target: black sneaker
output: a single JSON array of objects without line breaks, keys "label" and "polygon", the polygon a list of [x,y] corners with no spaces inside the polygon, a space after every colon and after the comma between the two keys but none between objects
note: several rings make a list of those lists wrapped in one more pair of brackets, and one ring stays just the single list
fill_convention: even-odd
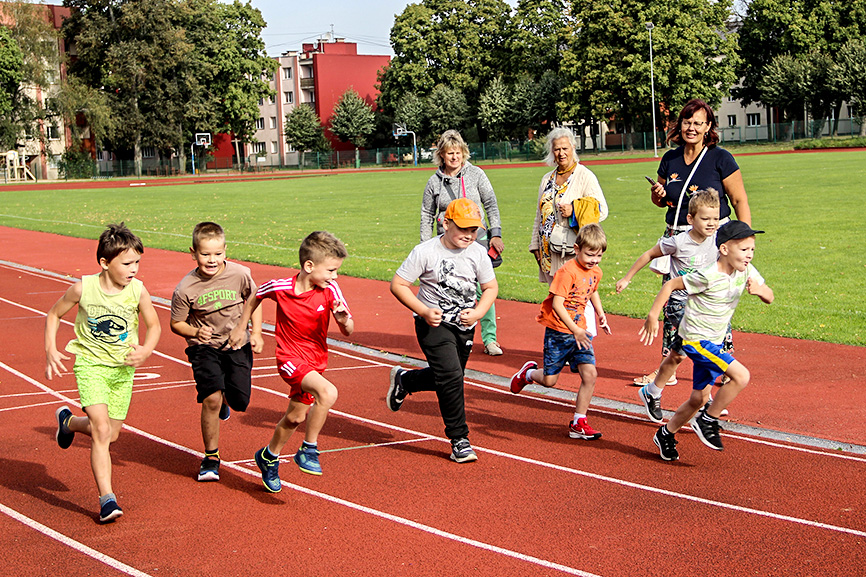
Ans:
[{"label": "black sneaker", "polygon": [[75,433],[69,430],[67,424],[69,420],[73,415],[70,409],[66,406],[62,406],[56,410],[55,414],[57,422],[56,441],[61,449],[66,449],[72,444],[75,434]]},{"label": "black sneaker", "polygon": [[477,455],[473,450],[467,438],[451,439],[452,448],[452,452],[450,456],[451,460],[460,463],[476,461],[477,459]]},{"label": "black sneaker", "polygon": [[653,438],[654,444],[659,448],[661,459],[668,461],[674,461],[679,459],[679,455],[676,446],[678,442],[675,438],[674,434],[667,431],[663,424],[657,431]]},{"label": "black sneaker", "polygon": [[123,511],[122,510],[114,499],[109,499],[105,504],[101,506],[100,515],[99,519],[100,523],[109,523],[114,521],[119,517],[123,515]]},{"label": "black sneaker", "polygon": [[219,469],[220,465],[220,460],[206,457],[201,462],[200,470],[196,479],[200,482],[219,481],[220,479]]},{"label": "black sneaker", "polygon": [[702,409],[690,424],[691,427],[703,444],[715,450],[724,450],[719,431],[719,424],[717,419],[708,416],[705,409]]},{"label": "black sneaker", "polygon": [[408,393],[403,387],[401,381],[402,376],[407,370],[395,365],[391,370],[390,375],[390,383],[388,391],[386,395],[386,404],[391,411],[395,412],[400,409],[404,400]]},{"label": "black sneaker", "polygon": [[639,396],[644,405],[647,414],[650,420],[655,423],[663,423],[663,414],[660,405],[660,398],[654,398],[647,390],[647,385],[645,385],[639,389]]},{"label": "black sneaker", "polygon": [[221,406],[220,410],[218,415],[220,420],[225,421],[229,419],[231,415],[231,411],[229,405],[224,402]]}]

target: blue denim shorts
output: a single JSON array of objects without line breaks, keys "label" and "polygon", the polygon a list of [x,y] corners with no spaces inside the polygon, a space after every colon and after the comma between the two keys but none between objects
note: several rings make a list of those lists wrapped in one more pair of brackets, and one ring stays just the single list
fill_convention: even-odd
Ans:
[{"label": "blue denim shorts", "polygon": [[693,390],[702,390],[714,383],[718,377],[725,373],[728,367],[736,359],[729,353],[724,351],[724,345],[705,340],[697,341],[683,341],[683,351],[693,362]]},{"label": "blue denim shorts", "polygon": [[[588,364],[595,365],[594,351],[591,345],[588,349],[579,349],[573,333],[565,333],[546,327],[544,337],[543,361],[544,365],[543,371],[545,375],[557,375],[562,371],[567,362],[570,366],[571,372],[577,373],[579,364]],[[592,335],[586,335],[592,342]]]}]

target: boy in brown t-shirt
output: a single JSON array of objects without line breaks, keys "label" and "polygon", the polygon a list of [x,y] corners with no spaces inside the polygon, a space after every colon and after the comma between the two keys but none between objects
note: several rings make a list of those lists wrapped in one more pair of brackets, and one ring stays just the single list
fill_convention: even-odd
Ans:
[{"label": "boy in brown t-shirt", "polygon": [[251,388],[252,352],[260,353],[263,346],[261,308],[252,317],[252,330],[245,345],[237,350],[228,346],[229,335],[241,318],[245,301],[257,288],[247,267],[226,260],[225,234],[221,226],[212,222],[201,222],[194,228],[190,253],[198,265],[184,277],[177,286],[172,297],[170,326],[172,331],[188,340],[186,353],[191,364],[196,385],[197,400],[201,405],[201,428],[205,451],[198,475],[198,481],[218,481],[220,459],[218,447],[220,426],[218,420],[227,420],[232,410],[244,412],[249,404]]}]

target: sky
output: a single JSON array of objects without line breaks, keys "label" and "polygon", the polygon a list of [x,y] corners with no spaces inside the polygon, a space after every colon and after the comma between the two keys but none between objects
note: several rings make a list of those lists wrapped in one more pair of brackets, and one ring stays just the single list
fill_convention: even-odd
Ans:
[{"label": "sky", "polygon": [[[300,50],[302,43],[311,42],[333,30],[334,35],[358,43],[358,54],[383,54],[393,56],[390,45],[389,37],[395,16],[412,2],[405,0],[316,0],[301,2],[282,0],[252,0],[252,5],[260,10],[268,26],[262,33],[268,56],[277,56],[288,50]],[[512,7],[516,6],[518,0],[507,0]]]}]

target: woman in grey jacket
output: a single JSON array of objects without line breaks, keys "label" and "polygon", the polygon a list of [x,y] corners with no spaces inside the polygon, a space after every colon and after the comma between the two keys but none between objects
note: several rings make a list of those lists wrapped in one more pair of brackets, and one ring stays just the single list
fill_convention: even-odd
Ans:
[{"label": "woman in grey jacket", "polygon": [[[484,209],[487,224],[487,231],[480,231],[478,241],[489,246],[498,255],[505,249],[501,236],[501,221],[496,197],[492,186],[484,171],[468,162],[469,148],[457,130],[449,130],[444,132],[437,143],[437,149],[434,155],[434,162],[440,166],[428,181],[423,194],[421,213],[420,238],[422,242],[442,233],[441,217],[451,201],[461,197],[468,198]],[[491,306],[488,312],[481,320],[481,332],[486,354],[501,355],[503,351],[497,340],[495,306]]]}]

